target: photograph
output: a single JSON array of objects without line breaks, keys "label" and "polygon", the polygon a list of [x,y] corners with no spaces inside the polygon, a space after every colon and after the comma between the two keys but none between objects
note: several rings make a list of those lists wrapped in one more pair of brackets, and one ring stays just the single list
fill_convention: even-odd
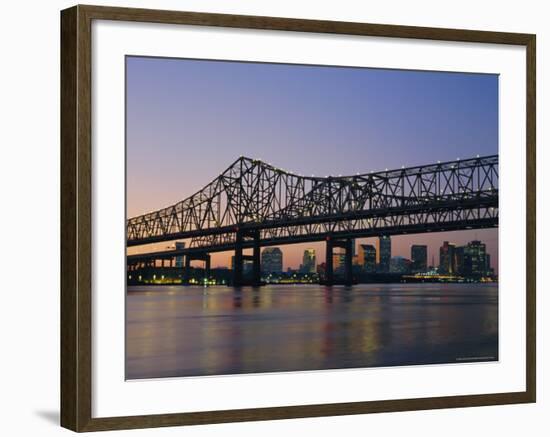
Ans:
[{"label": "photograph", "polygon": [[312,65],[126,55],[125,60],[126,252],[125,374],[127,380],[430,365],[469,364],[499,360],[499,74],[411,70],[334,65]]}]

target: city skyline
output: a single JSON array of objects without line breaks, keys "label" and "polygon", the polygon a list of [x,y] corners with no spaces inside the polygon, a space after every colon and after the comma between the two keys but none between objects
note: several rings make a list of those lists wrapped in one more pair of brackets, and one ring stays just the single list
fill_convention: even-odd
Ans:
[{"label": "city skyline", "polygon": [[[498,153],[498,77],[493,75],[290,65],[127,57],[127,213],[129,217],[176,203],[195,192],[224,170],[226,165],[240,155],[258,158],[299,174],[322,176],[372,171]],[[478,230],[398,236],[392,238],[392,256],[410,257],[410,245],[427,244],[429,264],[433,258],[438,262],[439,246],[446,240],[460,245],[477,238],[485,242],[493,265],[498,272],[498,229]],[[324,259],[324,244],[320,242],[283,246],[285,268],[298,268],[305,247],[316,249],[318,264]],[[212,266],[229,266],[231,253],[212,253]],[[374,242],[376,239],[358,239],[355,244]],[[167,244],[159,244],[151,247],[166,248]]]},{"label": "city skyline", "polygon": [[[280,271],[287,271],[288,269],[297,270],[304,266],[304,258],[307,252],[314,251],[308,255],[312,256],[316,266],[325,263],[325,251],[324,244],[321,242],[316,244],[308,243],[299,243],[300,247],[305,247],[301,253],[302,258],[300,263],[296,265],[285,261],[285,246],[267,246],[262,249],[262,266],[264,251],[270,252],[274,249],[282,251],[282,267]],[[431,267],[438,268],[440,265],[440,250],[445,244],[454,245],[458,248],[466,246],[470,243],[478,241],[487,246],[487,242],[482,239],[475,238],[467,241],[462,239],[460,244],[453,241],[441,241],[441,245],[436,248],[431,248],[427,245],[420,242],[416,242],[410,246],[408,254],[400,253],[397,254],[391,251],[390,258],[402,258],[413,262],[412,250],[414,246],[427,247],[427,252],[426,256],[427,264],[427,268]],[[355,239],[355,247],[356,254],[354,257],[354,265],[359,259],[359,245],[365,245],[373,246],[375,248],[377,260],[376,264],[379,265],[379,258],[378,237],[374,237],[363,239]],[[229,266],[212,264],[212,268],[231,268],[231,261]],[[498,272],[498,265],[495,265],[491,257],[490,263],[489,267],[494,268],[495,272]],[[390,237],[393,243],[393,238],[406,238],[404,237],[396,236]],[[448,231],[443,234],[451,234]],[[455,231],[459,233],[464,231]],[[319,248],[313,247],[318,245]]]}]

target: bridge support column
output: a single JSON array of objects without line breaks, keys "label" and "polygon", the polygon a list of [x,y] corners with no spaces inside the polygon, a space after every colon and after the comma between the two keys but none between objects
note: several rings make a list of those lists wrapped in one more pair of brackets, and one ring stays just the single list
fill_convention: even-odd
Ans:
[{"label": "bridge support column", "polygon": [[334,285],[333,248],[337,247],[345,249],[344,262],[344,279],[343,281],[345,285],[352,285],[353,281],[353,272],[352,268],[353,256],[353,240],[349,238],[342,240],[333,239],[332,236],[327,236],[326,241],[325,281],[326,285]]},{"label": "bridge support column", "polygon": [[198,260],[204,262],[204,268],[203,283],[205,283],[208,279],[210,275],[211,261],[210,254],[206,253],[196,253],[192,254],[185,254],[185,261],[183,275],[183,283],[189,284],[190,280],[191,267],[190,265],[192,260]]},{"label": "bridge support column", "polygon": [[257,230],[254,235],[253,252],[253,272],[252,285],[257,286],[261,285],[261,274],[260,251],[260,242],[259,233]]},{"label": "bridge support column", "polygon": [[190,276],[190,265],[191,259],[189,254],[188,254],[186,255],[185,256],[185,260],[183,276],[183,283],[185,284],[189,284]]},{"label": "bridge support column", "polygon": [[235,250],[233,270],[233,286],[238,287],[243,286],[243,236],[241,232],[237,231],[236,234]]},{"label": "bridge support column", "polygon": [[333,242],[332,237],[328,236],[326,240],[326,251],[325,274],[325,283],[330,286],[333,285],[334,280],[333,263]]},{"label": "bridge support column", "polygon": [[[260,243],[260,232],[255,230],[247,231],[236,230],[235,252],[233,270],[233,286],[239,287],[245,285],[244,272],[244,261],[252,261],[252,275],[251,282],[249,279],[248,284],[255,286],[259,286],[261,282]],[[243,255],[244,238],[252,239],[252,243],[253,255]]]},{"label": "bridge support column", "polygon": [[205,254],[204,259],[205,265],[204,274],[204,278],[207,280],[204,282],[207,282],[209,278],[210,274],[211,262],[211,258],[210,254]]}]

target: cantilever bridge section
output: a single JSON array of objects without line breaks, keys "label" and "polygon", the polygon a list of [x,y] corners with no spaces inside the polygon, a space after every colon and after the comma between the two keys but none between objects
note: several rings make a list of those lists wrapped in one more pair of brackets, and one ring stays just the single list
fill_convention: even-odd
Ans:
[{"label": "cantilever bridge section", "polygon": [[[261,247],[315,241],[327,241],[327,256],[332,254],[333,246],[348,247],[352,238],[494,227],[498,226],[498,154],[391,170],[346,176],[309,177],[292,173],[259,160],[241,157],[201,190],[172,206],[129,219],[127,223],[127,247],[177,240],[187,240],[185,249],[128,256],[128,265],[148,259],[167,259],[183,255],[190,259],[203,259],[208,253],[235,250],[234,284],[238,284],[242,275],[243,248],[253,248],[254,282],[259,282],[259,253]],[[331,260],[327,259],[327,272]]]}]

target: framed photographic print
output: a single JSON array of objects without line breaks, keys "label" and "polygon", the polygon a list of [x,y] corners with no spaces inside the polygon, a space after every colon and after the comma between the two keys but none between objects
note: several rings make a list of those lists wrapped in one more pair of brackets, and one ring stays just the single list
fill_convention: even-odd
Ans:
[{"label": "framed photographic print", "polygon": [[61,149],[62,153],[61,424],[75,432],[535,402],[535,35],[509,33],[88,6],[76,6],[61,12]]}]

